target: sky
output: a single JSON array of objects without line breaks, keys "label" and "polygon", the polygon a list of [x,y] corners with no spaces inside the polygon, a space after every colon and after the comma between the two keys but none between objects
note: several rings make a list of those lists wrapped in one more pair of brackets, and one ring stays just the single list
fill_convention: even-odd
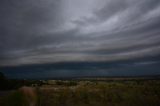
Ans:
[{"label": "sky", "polygon": [[[89,63],[90,68],[86,70],[82,68],[84,75],[89,75],[87,71],[96,68],[94,73],[98,73],[103,76],[103,72],[100,71],[102,63],[105,67],[103,70],[106,74],[110,73],[106,70],[111,70],[106,66],[108,65],[113,67],[122,66],[116,70],[124,70],[125,74],[136,66],[136,68],[132,73],[140,73],[136,70],[141,70],[141,74],[152,73],[153,69],[157,72],[153,74],[160,74],[160,0],[0,0],[0,67],[18,67],[34,65],[38,67],[48,64],[52,64],[53,68],[56,69],[57,64],[69,64],[62,70],[70,70],[69,66],[75,63],[77,69],[81,69],[81,64],[86,67]],[[65,72],[69,75],[73,72],[72,71]],[[151,69],[149,70],[147,66],[150,66]]]}]

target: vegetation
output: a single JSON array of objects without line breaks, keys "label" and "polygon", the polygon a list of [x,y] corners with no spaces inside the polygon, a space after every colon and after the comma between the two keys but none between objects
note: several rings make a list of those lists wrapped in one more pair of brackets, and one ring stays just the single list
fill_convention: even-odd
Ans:
[{"label": "vegetation", "polygon": [[0,74],[1,87],[0,94],[0,106],[160,106],[160,80],[148,79],[125,79],[127,80],[120,79],[112,80],[114,79],[107,80],[103,79],[103,80],[52,80],[43,81],[27,80],[7,80],[3,74]]},{"label": "vegetation", "polygon": [[60,81],[58,80],[54,83],[57,85],[70,86],[76,86],[77,84],[77,82],[75,81]]},{"label": "vegetation", "polygon": [[[57,84],[59,85],[43,85],[40,87],[32,88],[34,87],[29,87],[21,88],[12,92],[7,96],[1,98],[0,106],[31,106],[28,104],[34,103],[34,106],[159,106],[160,104],[160,81],[158,80],[143,80],[137,81],[139,80],[131,81],[92,81],[94,82],[86,81],[77,81],[77,85],[70,86],[66,85],[66,81],[59,81]],[[31,99],[26,99],[28,98],[33,98]]]},{"label": "vegetation", "polygon": [[55,89],[56,88],[50,89],[53,87],[49,88],[44,88],[42,87],[40,91],[40,95],[41,106],[159,106],[160,104],[160,81],[152,80],[148,80],[150,81],[123,81],[103,82],[95,82],[89,83],[84,81],[79,85],[75,87],[66,87]]},{"label": "vegetation", "polygon": [[0,72],[0,90],[10,90],[17,89],[23,86],[36,86],[34,85],[39,86],[40,86],[44,83],[42,81],[36,80],[24,80],[26,79],[22,80],[12,79],[8,79],[3,75],[4,74]]}]

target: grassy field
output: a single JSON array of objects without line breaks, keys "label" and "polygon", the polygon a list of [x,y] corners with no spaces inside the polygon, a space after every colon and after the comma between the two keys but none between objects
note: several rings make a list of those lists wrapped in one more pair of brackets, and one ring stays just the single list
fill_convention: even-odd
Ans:
[{"label": "grassy field", "polygon": [[23,87],[17,90],[9,91],[8,92],[10,93],[2,92],[1,91],[0,100],[0,106],[160,106],[160,80],[137,80],[133,79],[135,80],[111,80],[113,81],[103,80],[104,81],[97,80],[91,81],[93,80],[87,80],[79,81],[81,80],[71,81],[70,80],[66,81],[58,80],[60,81],[50,80],[46,81],[42,86],[36,87]]}]

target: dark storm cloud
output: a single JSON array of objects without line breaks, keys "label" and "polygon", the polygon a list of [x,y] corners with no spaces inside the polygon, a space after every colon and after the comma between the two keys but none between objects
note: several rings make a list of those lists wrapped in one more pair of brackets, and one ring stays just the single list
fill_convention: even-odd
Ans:
[{"label": "dark storm cloud", "polygon": [[31,0],[25,1],[27,0],[17,0],[13,1],[9,0],[6,1],[2,0],[0,4],[1,18],[0,23],[1,21],[1,45],[2,49],[8,50],[13,49],[25,49],[29,47],[37,46],[42,44],[46,41],[40,36],[45,33],[42,29],[46,30],[45,29],[51,21],[54,23],[53,26],[56,26],[58,23],[56,15],[58,14],[57,11],[59,11],[58,8],[59,7],[58,2],[52,2],[48,1],[48,3],[43,1],[44,0],[39,0],[36,2]]},{"label": "dark storm cloud", "polygon": [[[13,0],[15,1],[7,0],[1,0],[0,3],[0,51],[0,65],[3,66],[30,64],[54,63],[61,62],[88,62],[86,61],[95,62],[109,62],[123,60],[132,60],[142,58],[155,57],[160,54],[160,0],[103,0],[99,1],[95,0],[26,0]],[[150,62],[150,59],[146,60]]]},{"label": "dark storm cloud", "polygon": [[118,0],[112,0],[111,2],[111,0],[107,2],[104,7],[103,6],[100,10],[96,11],[95,10],[95,14],[99,17],[101,21],[104,20],[108,19],[109,18],[117,13],[125,10],[125,8],[126,10],[128,6],[126,0],[122,1]]}]

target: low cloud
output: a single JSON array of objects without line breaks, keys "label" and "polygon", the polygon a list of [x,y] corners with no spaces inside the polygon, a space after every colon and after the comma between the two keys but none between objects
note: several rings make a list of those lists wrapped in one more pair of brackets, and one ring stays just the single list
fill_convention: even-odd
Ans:
[{"label": "low cloud", "polygon": [[0,18],[0,66],[20,65],[27,64],[42,64],[46,63],[69,62],[103,62],[109,62],[123,60],[132,60],[142,58],[155,57],[160,54],[160,0],[152,0],[148,1],[144,0],[103,0],[99,1],[95,0],[58,0],[35,0],[37,1],[29,0],[16,0],[12,1],[0,0],[0,13],[2,14]]}]

